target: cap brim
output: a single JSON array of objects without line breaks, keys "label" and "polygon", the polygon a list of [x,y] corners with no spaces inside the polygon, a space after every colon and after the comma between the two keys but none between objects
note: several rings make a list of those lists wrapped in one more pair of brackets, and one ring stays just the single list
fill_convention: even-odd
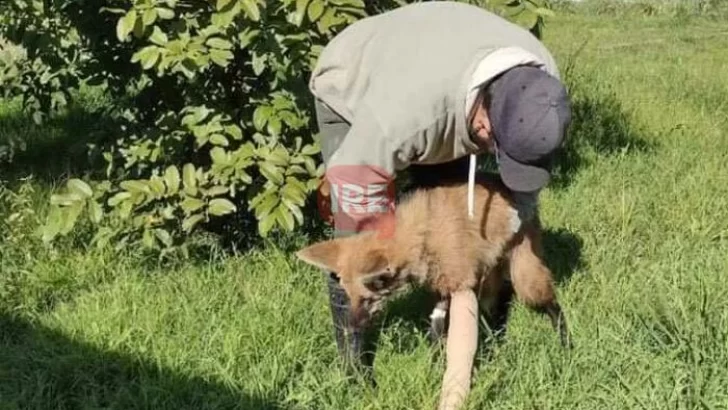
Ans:
[{"label": "cap brim", "polygon": [[514,191],[525,192],[530,192],[542,189],[543,187],[547,185],[550,179],[550,173],[548,169],[521,163],[508,156],[504,151],[498,150],[498,167],[501,178],[507,187]]}]

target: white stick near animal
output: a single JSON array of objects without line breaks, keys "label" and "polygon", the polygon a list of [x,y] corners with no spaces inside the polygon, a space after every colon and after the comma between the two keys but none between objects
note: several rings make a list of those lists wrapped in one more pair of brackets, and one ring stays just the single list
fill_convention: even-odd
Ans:
[{"label": "white stick near animal", "polygon": [[449,309],[450,313],[450,326],[446,349],[446,369],[441,388],[441,396],[438,410],[455,410],[460,408],[470,392],[473,366],[478,343],[478,303],[475,293],[471,290],[466,290],[453,293],[451,297]]}]

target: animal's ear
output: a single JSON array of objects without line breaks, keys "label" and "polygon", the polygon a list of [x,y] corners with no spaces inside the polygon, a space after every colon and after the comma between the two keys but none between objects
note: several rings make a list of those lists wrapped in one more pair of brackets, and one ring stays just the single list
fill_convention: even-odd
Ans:
[{"label": "animal's ear", "polygon": [[295,255],[304,262],[328,271],[334,272],[338,271],[339,265],[339,255],[341,251],[341,245],[339,241],[335,240],[328,240],[311,245],[298,251]]}]

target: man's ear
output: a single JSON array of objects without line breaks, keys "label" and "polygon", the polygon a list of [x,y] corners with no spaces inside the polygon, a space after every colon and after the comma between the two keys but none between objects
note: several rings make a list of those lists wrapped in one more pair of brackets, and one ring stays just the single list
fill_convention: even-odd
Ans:
[{"label": "man's ear", "polygon": [[342,248],[338,240],[328,240],[311,245],[296,252],[296,256],[303,261],[309,264],[331,272],[337,272],[339,267],[339,255]]}]

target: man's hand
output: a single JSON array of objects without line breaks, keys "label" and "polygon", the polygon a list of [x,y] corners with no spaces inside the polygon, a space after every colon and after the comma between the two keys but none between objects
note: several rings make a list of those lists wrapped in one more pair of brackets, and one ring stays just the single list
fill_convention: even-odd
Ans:
[{"label": "man's hand", "polygon": [[513,233],[518,232],[522,225],[530,221],[538,213],[538,199],[540,191],[526,192],[514,192],[511,193],[514,200],[515,209],[511,209],[510,226]]}]

